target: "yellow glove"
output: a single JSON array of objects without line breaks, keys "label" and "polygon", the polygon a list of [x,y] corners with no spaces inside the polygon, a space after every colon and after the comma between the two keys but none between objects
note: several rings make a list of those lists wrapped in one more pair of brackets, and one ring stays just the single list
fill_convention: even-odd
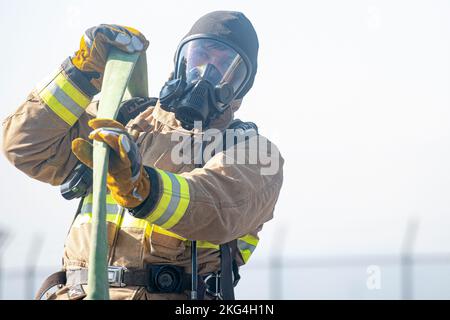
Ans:
[{"label": "yellow glove", "polygon": [[[123,125],[116,121],[109,119],[100,119],[96,118],[89,121],[89,126],[94,129],[90,134],[88,138],[107,143],[111,147],[108,170],[107,181],[107,186],[116,202],[122,207],[131,208],[137,207],[140,204],[147,198],[150,192],[150,180],[142,164],[142,160],[138,147],[134,141],[129,135]],[[93,167],[93,145],[89,142],[81,138],[77,138],[72,141],[72,150],[79,160],[91,168]]]},{"label": "yellow glove", "polygon": [[71,60],[74,66],[85,74],[89,78],[91,83],[96,89],[100,91],[102,82],[103,75],[108,53],[111,45],[123,51],[130,53],[145,51],[149,44],[144,35],[137,30],[130,27],[102,24],[88,29],[87,29],[80,42],[80,47]]}]

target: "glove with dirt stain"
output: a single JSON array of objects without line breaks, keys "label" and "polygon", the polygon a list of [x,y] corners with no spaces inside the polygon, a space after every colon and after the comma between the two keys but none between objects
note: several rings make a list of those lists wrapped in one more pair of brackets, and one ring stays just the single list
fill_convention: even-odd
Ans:
[{"label": "glove with dirt stain", "polygon": [[[89,126],[94,129],[90,134],[88,138],[106,143],[111,148],[109,160],[107,180],[107,186],[116,202],[122,207],[131,208],[137,207],[147,198],[150,192],[150,180],[143,166],[141,156],[137,145],[128,133],[123,125],[114,120],[97,118],[89,121]],[[79,160],[91,168],[93,167],[93,145],[89,142],[81,138],[77,138],[72,141],[72,150]]]}]

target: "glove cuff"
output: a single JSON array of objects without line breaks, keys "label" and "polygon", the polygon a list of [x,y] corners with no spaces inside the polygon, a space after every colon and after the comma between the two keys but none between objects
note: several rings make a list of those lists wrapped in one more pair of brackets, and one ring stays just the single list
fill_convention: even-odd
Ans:
[{"label": "glove cuff", "polygon": [[158,169],[157,168],[146,168],[152,183],[156,184],[151,186],[151,191],[149,197],[139,206],[133,209],[129,210],[130,214],[137,218],[144,219],[151,224],[157,225],[167,230],[172,228],[177,225],[186,213],[191,199],[188,182],[183,176]]},{"label": "glove cuff", "polygon": [[155,207],[159,197],[159,182],[158,175],[155,169],[149,167],[143,166],[148,175],[150,182],[150,192],[147,198],[138,206],[134,208],[128,209],[129,213],[136,218],[140,218],[142,219],[146,217]]},{"label": "glove cuff", "polygon": [[82,71],[75,67],[70,57],[64,60],[61,66],[64,71],[69,79],[82,91],[87,95],[91,97],[95,96],[99,91],[90,81],[92,80],[93,76],[86,73]]}]

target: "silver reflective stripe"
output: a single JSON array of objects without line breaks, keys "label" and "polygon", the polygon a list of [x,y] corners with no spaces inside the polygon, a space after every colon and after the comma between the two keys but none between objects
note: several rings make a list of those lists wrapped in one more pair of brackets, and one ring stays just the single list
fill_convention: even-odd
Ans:
[{"label": "silver reflective stripe", "polygon": [[83,114],[84,110],[82,107],[81,107],[71,98],[55,83],[51,83],[49,87],[47,88],[56,99],[74,115],[78,118]]},{"label": "silver reflective stripe", "polygon": [[249,250],[252,254],[255,249],[257,247],[253,245],[246,242],[242,240],[238,239],[238,246],[239,250]]},{"label": "silver reflective stripe", "polygon": [[[106,204],[106,212],[109,213],[118,213],[119,209],[119,207],[118,205],[110,204]],[[90,203],[86,204],[83,204],[82,208],[80,213],[92,213],[92,204]]]},{"label": "silver reflective stripe", "polygon": [[180,193],[180,186],[179,182],[175,176],[171,173],[167,172],[165,172],[169,177],[172,183],[172,195],[169,203],[166,209],[163,214],[158,220],[153,223],[161,226],[168,221],[173,214],[177,208],[180,201],[181,196]]},{"label": "silver reflective stripe", "polygon": [[90,47],[91,49],[92,43],[92,41],[87,34],[84,34],[83,37],[85,42],[89,49]]}]

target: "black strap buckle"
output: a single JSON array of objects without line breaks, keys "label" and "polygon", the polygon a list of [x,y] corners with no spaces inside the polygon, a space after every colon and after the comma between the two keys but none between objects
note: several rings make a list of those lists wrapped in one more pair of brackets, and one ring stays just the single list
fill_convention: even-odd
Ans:
[{"label": "black strap buckle", "polygon": [[220,288],[220,277],[221,277],[220,273],[212,273],[208,275],[203,279],[203,280],[206,286],[206,293],[207,293],[217,299],[222,300],[224,300],[223,299]]}]

